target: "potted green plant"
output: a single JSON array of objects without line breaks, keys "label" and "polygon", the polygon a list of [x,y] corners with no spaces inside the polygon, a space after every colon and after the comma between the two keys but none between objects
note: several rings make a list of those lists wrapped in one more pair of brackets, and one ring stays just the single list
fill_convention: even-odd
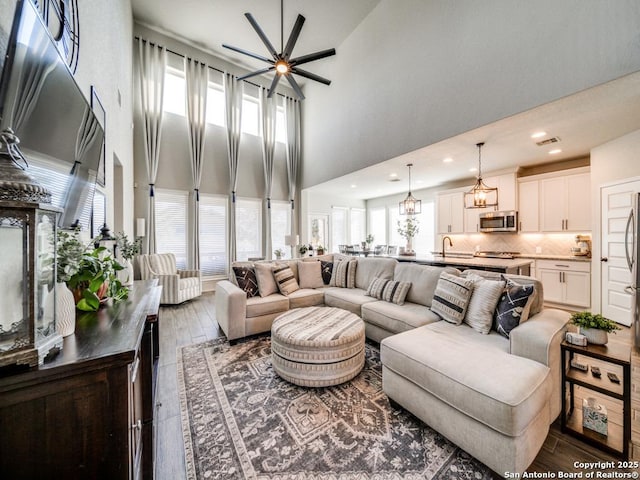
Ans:
[{"label": "potted green plant", "polygon": [[323,245],[319,244],[318,244],[316,248],[316,254],[319,255],[324,255],[325,250]]},{"label": "potted green plant", "polygon": [[123,269],[119,276],[123,285],[128,286],[133,284],[134,271],[132,261],[135,256],[140,254],[142,249],[142,239],[139,237],[132,241],[129,240],[125,232],[119,232],[115,234],[117,249],[124,260],[123,265]]},{"label": "potted green plant", "polygon": [[608,340],[608,333],[616,333],[615,331],[621,328],[613,321],[604,317],[600,314],[596,314],[586,311],[581,312],[576,312],[571,315],[570,323],[579,327],[579,332],[587,337],[588,343],[599,345],[605,345]]},{"label": "potted green plant", "polygon": [[412,241],[415,236],[419,233],[419,222],[417,218],[412,217],[408,217],[403,221],[398,220],[397,225],[397,231],[399,235],[406,239],[406,245],[405,250],[406,254],[413,255],[414,253],[412,246]]},{"label": "potted green plant", "polygon": [[374,237],[373,235],[369,233],[366,237],[365,241],[367,245],[367,249],[369,250],[371,249],[371,245],[374,241]]},{"label": "potted green plant", "polygon": [[302,244],[298,246],[298,252],[303,256],[307,253],[308,249],[308,247],[306,244]]},{"label": "potted green plant", "polygon": [[277,260],[279,260],[283,258],[284,256],[284,251],[281,249],[277,249],[274,251],[274,255],[275,255]]}]

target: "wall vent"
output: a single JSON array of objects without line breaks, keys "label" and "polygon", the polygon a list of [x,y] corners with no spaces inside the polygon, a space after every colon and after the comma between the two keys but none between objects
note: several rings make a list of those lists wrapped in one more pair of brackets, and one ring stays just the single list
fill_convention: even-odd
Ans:
[{"label": "wall vent", "polygon": [[390,182],[396,182],[401,181],[401,179],[396,177],[389,179]]},{"label": "wall vent", "polygon": [[551,144],[560,142],[561,139],[558,137],[552,137],[538,142],[536,142],[536,145],[541,146],[545,146]]}]

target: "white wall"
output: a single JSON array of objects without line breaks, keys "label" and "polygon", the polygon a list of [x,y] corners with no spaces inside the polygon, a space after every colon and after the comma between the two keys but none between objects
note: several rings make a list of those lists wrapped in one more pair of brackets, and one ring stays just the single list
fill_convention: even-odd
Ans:
[{"label": "white wall", "polygon": [[303,188],[352,172],[582,90],[622,76],[640,69],[640,2],[633,0],[606,1],[592,0],[542,0],[538,2],[493,0],[471,1],[382,0],[337,50],[337,55],[314,66],[312,70],[331,79],[330,87],[307,81],[304,117]]}]

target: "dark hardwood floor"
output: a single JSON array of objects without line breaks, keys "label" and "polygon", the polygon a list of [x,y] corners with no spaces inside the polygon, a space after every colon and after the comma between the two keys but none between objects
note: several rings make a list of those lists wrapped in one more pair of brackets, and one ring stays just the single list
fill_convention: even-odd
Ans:
[{"label": "dark hardwood floor", "polygon": [[[206,341],[223,335],[215,319],[214,297],[213,293],[205,293],[199,298],[179,306],[162,307],[160,313],[160,353],[156,410],[157,427],[156,434],[156,479],[161,480],[177,480],[185,478],[185,469],[184,448],[177,382],[176,361],[177,348],[183,346]],[[529,469],[532,472],[575,472],[574,462],[614,461],[612,457],[573,438],[562,434],[558,425],[554,423],[542,449]],[[614,337],[614,341],[628,342],[628,333],[623,332]]]}]

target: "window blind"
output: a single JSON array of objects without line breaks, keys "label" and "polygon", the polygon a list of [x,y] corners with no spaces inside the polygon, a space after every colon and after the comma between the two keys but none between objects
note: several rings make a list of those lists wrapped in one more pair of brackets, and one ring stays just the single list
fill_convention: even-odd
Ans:
[{"label": "window blind", "polygon": [[335,253],[339,253],[339,245],[345,245],[348,243],[347,232],[347,209],[343,207],[332,207],[331,214],[331,251]]},{"label": "window blind", "polygon": [[288,246],[285,243],[285,235],[289,235],[291,228],[290,224],[291,214],[291,206],[290,202],[276,201],[271,201],[271,237],[273,250],[281,249],[284,252],[289,252]]},{"label": "window blind", "polygon": [[359,244],[366,240],[366,210],[358,208],[351,208],[350,213],[350,234],[351,232],[350,241],[351,244]]},{"label": "window blind", "polygon": [[188,196],[187,192],[156,189],[155,194],[156,209],[155,213],[156,229],[157,253],[173,253],[176,258],[176,264],[179,269],[185,269],[187,264],[187,229],[188,207]]},{"label": "window blind", "polygon": [[226,275],[228,270],[227,227],[227,220],[228,202],[227,197],[222,197],[211,195],[201,194],[199,203],[200,211],[200,268],[202,276],[211,276]]},{"label": "window blind", "polygon": [[96,189],[94,194],[91,226],[91,230],[90,234],[92,238],[95,238],[100,232],[101,227],[105,224],[106,208],[106,198],[104,193],[100,190]]},{"label": "window blind", "polygon": [[259,257],[263,256],[262,249],[262,199],[237,198],[236,203],[236,237],[237,259],[243,261],[253,257]]},{"label": "window blind", "polygon": [[369,225],[368,232],[374,236],[374,245],[386,245],[387,243],[386,210],[385,206],[380,208],[374,208],[369,211]]}]

